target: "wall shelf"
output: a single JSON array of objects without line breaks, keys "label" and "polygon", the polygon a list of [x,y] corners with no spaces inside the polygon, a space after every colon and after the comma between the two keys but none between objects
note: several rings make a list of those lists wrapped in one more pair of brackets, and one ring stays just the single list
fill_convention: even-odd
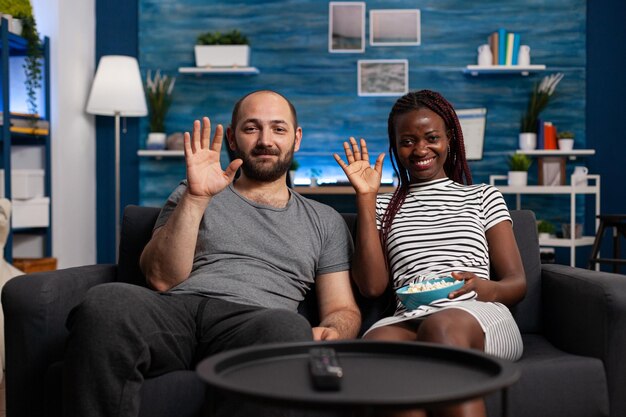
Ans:
[{"label": "wall shelf", "polygon": [[178,72],[184,74],[195,74],[200,75],[204,74],[211,75],[254,75],[259,74],[259,70],[254,67],[227,67],[223,68],[209,67],[179,67]]},{"label": "wall shelf", "polygon": [[468,65],[463,70],[464,74],[469,74],[473,76],[477,76],[481,74],[519,74],[523,76],[528,76],[532,72],[538,72],[547,70],[545,65],[530,65],[526,66],[514,65],[492,65],[488,66],[474,65]]},{"label": "wall shelf", "polygon": [[[576,195],[587,194],[595,195],[595,209],[596,215],[600,213],[600,175],[586,175],[586,181],[592,180],[592,184],[584,186],[565,185],[559,186],[530,185],[522,186],[516,186],[500,185],[496,183],[499,181],[506,181],[507,175],[490,175],[490,184],[497,187],[502,194],[512,194],[516,196],[516,209],[522,209],[521,196],[530,194],[549,195],[561,194],[570,196],[570,209],[569,218],[570,230],[574,231],[576,224]],[[539,239],[540,246],[561,247],[565,247],[570,248],[570,266],[576,266],[576,248],[583,246],[590,246],[594,244],[595,236],[583,236],[575,239],[573,232],[571,238],[555,238]],[[600,221],[596,219],[595,230],[597,230]],[[540,151],[522,151],[519,153],[536,152],[542,152]],[[570,183],[574,183],[574,179],[570,177]],[[570,153],[574,151],[559,151]],[[594,152],[593,150],[586,150]]]},{"label": "wall shelf", "polygon": [[[0,126],[0,169],[4,169],[4,197],[12,201],[15,196],[12,187],[12,177],[13,173],[11,153],[14,146],[34,146],[43,148],[43,196],[48,198],[47,205],[43,210],[48,220],[46,226],[12,227],[9,232],[4,249],[4,257],[8,262],[12,261],[14,253],[14,235],[38,235],[43,240],[42,255],[36,252],[35,257],[52,257],[52,193],[51,170],[51,137],[49,128],[39,129],[35,132],[19,132],[17,127],[11,125],[13,119],[21,119],[30,115],[11,112],[12,99],[11,94],[15,94],[11,84],[13,76],[10,61],[12,57],[19,57],[27,55],[28,45],[26,39],[8,31],[8,21],[3,18],[0,28],[0,65],[2,69],[0,73],[0,89],[2,93],[0,110],[2,114]],[[48,37],[44,37],[42,44],[41,73],[41,100],[38,104],[44,117],[36,116],[37,121],[46,121],[51,113],[50,108],[50,43]],[[28,222],[37,225],[44,223],[42,214],[37,205],[29,206],[21,205],[20,209],[27,213]],[[13,201],[13,223],[19,206]]]},{"label": "wall shelf", "polygon": [[567,157],[571,160],[575,160],[579,156],[590,156],[595,155],[595,149],[580,149],[566,150],[555,150],[537,149],[535,150],[517,150],[516,153],[520,154],[524,154],[529,156],[540,157]]},{"label": "wall shelf", "polygon": [[143,149],[137,151],[137,155],[141,157],[154,157],[158,159],[165,157],[184,157],[184,150],[147,150]]}]

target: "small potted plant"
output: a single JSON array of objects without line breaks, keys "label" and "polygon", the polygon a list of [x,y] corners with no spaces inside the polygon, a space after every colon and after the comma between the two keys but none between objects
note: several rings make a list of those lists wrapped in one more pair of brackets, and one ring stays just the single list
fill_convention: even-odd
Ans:
[{"label": "small potted plant", "polygon": [[554,93],[557,86],[563,77],[564,73],[556,73],[543,78],[541,83],[535,85],[529,99],[526,111],[522,116],[520,121],[519,148],[523,150],[531,150],[536,148],[537,142],[538,119],[540,114],[546,107],[550,101]]},{"label": "small potted plant", "polygon": [[166,115],[172,102],[172,94],[176,78],[161,74],[160,70],[156,71],[153,78],[152,73],[149,69],[146,78],[145,89],[149,112],[150,132],[148,136],[147,145],[147,149],[165,149],[166,133],[165,123]]},{"label": "small potted plant", "polygon": [[196,64],[197,67],[248,67],[249,63],[250,49],[247,37],[235,29],[225,33],[217,32],[206,32],[199,35],[194,49]]},{"label": "small potted plant", "polygon": [[541,239],[547,239],[554,235],[556,231],[556,228],[554,224],[548,221],[544,220],[540,220],[537,224],[537,228],[540,240]]},{"label": "small potted plant", "polygon": [[527,185],[527,180],[528,170],[532,162],[531,158],[524,154],[519,153],[515,153],[509,157],[508,164],[509,162],[508,183],[509,186],[523,186]]},{"label": "small potted plant", "polygon": [[289,175],[290,183],[293,187],[295,185],[294,180],[295,182],[295,176],[296,172],[300,166],[299,162],[295,159],[292,159],[291,166],[290,164]]},{"label": "small potted plant", "polygon": [[575,136],[573,132],[569,131],[562,131],[557,133],[558,143],[558,145],[559,149],[567,151],[571,151],[573,149],[574,145],[574,140]]},{"label": "small potted plant", "polygon": [[[23,65],[25,76],[25,81],[26,97],[28,112],[32,114],[38,114],[38,97],[42,84],[42,72],[43,46],[38,32],[30,1],[22,0],[24,1],[13,1],[1,2],[2,14],[8,14],[13,16],[13,29],[21,23],[21,31],[18,35],[22,36],[26,41],[26,55]],[[36,119],[32,119],[34,124]]]}]

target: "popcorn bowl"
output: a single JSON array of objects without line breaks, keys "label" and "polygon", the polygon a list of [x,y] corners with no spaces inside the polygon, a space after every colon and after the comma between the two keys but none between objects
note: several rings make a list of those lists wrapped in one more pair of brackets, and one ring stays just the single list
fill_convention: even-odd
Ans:
[{"label": "popcorn bowl", "polygon": [[[420,306],[430,304],[432,301],[448,297],[449,293],[462,287],[466,281],[462,280],[457,280],[450,276],[446,277],[428,280],[416,284],[412,284],[406,285],[396,290],[396,295],[402,303],[408,310],[412,310],[416,309]],[[433,286],[441,286],[440,288],[428,289]],[[427,287],[420,290],[419,285]]]}]

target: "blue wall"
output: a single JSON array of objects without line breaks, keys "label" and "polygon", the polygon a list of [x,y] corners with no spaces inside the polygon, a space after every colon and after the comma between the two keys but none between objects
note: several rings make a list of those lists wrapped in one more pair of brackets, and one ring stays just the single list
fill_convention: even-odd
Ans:
[{"label": "blue wall", "polygon": [[[242,94],[257,88],[274,88],[288,95],[297,106],[305,133],[305,144],[297,157],[303,164],[299,174],[305,177],[310,166],[320,166],[328,176],[338,172],[329,153],[340,148],[340,142],[351,135],[367,137],[374,152],[386,150],[385,122],[393,98],[362,98],[356,96],[356,63],[357,59],[408,58],[410,63],[410,89],[429,88],[440,90],[459,108],[488,107],[484,160],[471,163],[476,181],[487,181],[489,174],[506,172],[505,157],[517,147],[517,124],[532,85],[545,74],[472,78],[461,73],[462,67],[475,61],[475,49],[499,26],[522,33],[522,43],[531,45],[533,63],[547,64],[550,72],[561,71],[567,74],[558,89],[558,98],[544,114],[562,128],[577,132],[577,147],[596,147],[599,154],[587,160],[592,172],[614,175],[603,179],[603,211],[624,211],[624,197],[617,192],[607,201],[606,185],[619,179],[603,161],[622,156],[608,150],[621,142],[615,135],[602,135],[602,146],[597,146],[598,134],[585,126],[585,120],[604,120],[605,106],[614,110],[613,126],[624,116],[622,96],[626,93],[623,80],[608,84],[605,76],[607,59],[602,54],[615,51],[624,39],[624,29],[607,23],[624,15],[625,6],[616,0],[594,4],[587,13],[585,0],[519,2],[508,0],[498,2],[432,1],[367,1],[367,10],[387,8],[420,8],[422,15],[422,45],[414,47],[367,47],[364,54],[328,54],[327,49],[328,2],[314,1],[211,1],[139,1],[98,9],[98,26],[106,14],[110,18],[135,7],[139,8],[138,39],[140,64],[143,70],[160,68],[175,75],[179,66],[193,66],[193,45],[198,32],[240,28],[250,37],[252,49],[252,64],[262,71],[258,76],[178,76],[174,105],[168,119],[168,132],[188,130],[192,120],[206,114],[219,123],[227,123],[232,105]],[[126,169],[139,171],[139,193],[126,201],[159,206],[184,173],[183,160],[134,159],[128,156]],[[545,199],[530,203],[542,217],[555,216],[566,202],[555,198],[544,211]],[[592,30],[596,59],[586,62],[587,16]],[[136,148],[144,147],[147,122],[142,120]],[[132,38],[132,29],[118,26],[117,32]],[[593,89],[586,85],[587,72],[595,74]],[[601,29],[617,35],[608,42],[600,33]],[[587,108],[585,93],[598,104]],[[625,59],[613,53],[611,62]]]},{"label": "blue wall", "polygon": [[[426,88],[439,90],[458,108],[487,107],[488,113],[484,160],[471,163],[477,181],[488,182],[488,175],[507,172],[505,158],[516,148],[519,119],[534,83],[544,75],[473,77],[462,74],[462,67],[476,62],[476,49],[498,26],[521,33],[522,43],[531,45],[533,62],[547,65],[550,73],[562,70],[566,75],[558,90],[558,97],[545,114],[546,118],[577,133],[577,147],[585,146],[585,2],[581,0],[535,1],[523,4],[518,1],[478,2],[430,0],[417,3],[421,11],[422,42],[420,46],[396,47],[366,47],[365,53],[328,54],[328,3],[316,0],[268,1],[249,1],[155,0],[139,0],[139,58],[143,70],[159,68],[174,76],[180,66],[194,66],[193,47],[197,34],[207,30],[226,30],[237,28],[245,32],[251,41],[252,62],[261,72],[255,76],[212,76],[178,75],[174,102],[166,124],[170,132],[188,130],[193,119],[205,115],[227,125],[233,103],[242,95],[252,90],[263,88],[277,89],[289,97],[297,107],[304,132],[302,149],[296,156],[302,166],[297,175],[306,178],[311,167],[321,168],[324,176],[344,176],[331,157],[331,152],[340,150],[342,141],[351,136],[366,138],[373,152],[387,151],[386,117],[396,97],[357,97],[357,59],[409,59],[409,85],[412,90]],[[141,204],[160,205],[184,173],[181,161],[143,159],[140,163],[141,180],[140,198]],[[369,10],[387,8],[416,8],[415,1],[368,1],[366,21],[369,27]],[[391,177],[391,166],[387,163],[387,177]],[[537,25],[538,15],[545,24]]]}]

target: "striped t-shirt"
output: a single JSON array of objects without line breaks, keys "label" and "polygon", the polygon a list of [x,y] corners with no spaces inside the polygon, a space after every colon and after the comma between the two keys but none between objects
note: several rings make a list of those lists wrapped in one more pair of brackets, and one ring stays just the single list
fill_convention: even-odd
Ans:
[{"label": "striped t-shirt", "polygon": [[[489,279],[490,275],[489,253],[485,232],[498,223],[506,220],[512,221],[502,194],[494,187],[486,184],[464,185],[445,178],[411,185],[405,200],[394,219],[387,241],[386,249],[393,279],[393,285],[396,289],[422,277],[432,275],[441,276],[456,271],[472,272],[482,278]],[[377,199],[377,224],[380,229],[383,214],[393,194],[380,194]]]}]

